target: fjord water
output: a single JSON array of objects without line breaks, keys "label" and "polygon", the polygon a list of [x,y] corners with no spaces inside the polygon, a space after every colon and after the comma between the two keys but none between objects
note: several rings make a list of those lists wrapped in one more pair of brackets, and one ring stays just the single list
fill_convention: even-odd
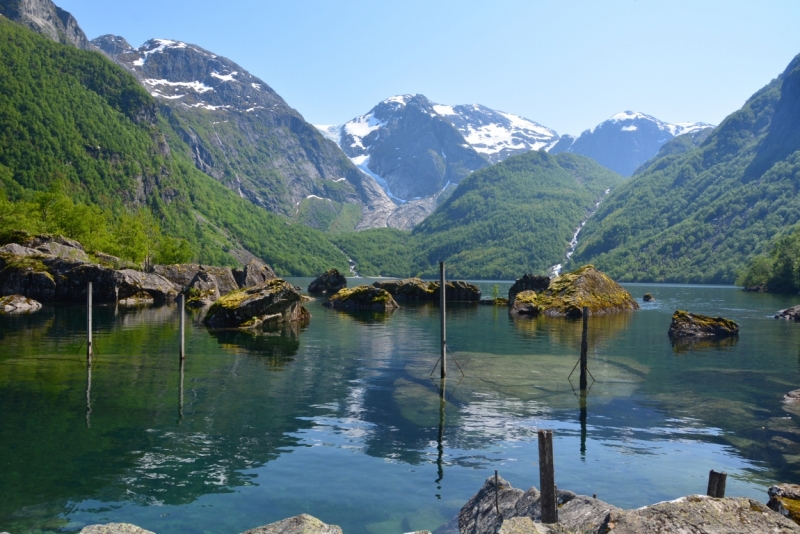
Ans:
[{"label": "fjord water", "polygon": [[[650,291],[658,299],[636,312],[589,319],[589,367],[595,380],[583,404],[567,379],[579,355],[581,322],[562,319],[509,319],[505,308],[452,304],[448,312],[448,342],[463,372],[450,360],[445,403],[440,403],[439,382],[428,377],[438,357],[438,307],[406,304],[393,314],[345,313],[324,309],[320,300],[307,304],[314,317],[305,329],[287,328],[257,336],[236,332],[208,332],[194,315],[187,332],[187,359],[180,378],[176,307],[132,309],[97,307],[94,314],[96,358],[89,375],[81,342],[86,321],[81,306],[48,306],[34,315],[0,317],[0,532],[71,532],[97,522],[130,522],[159,533],[234,533],[305,512],[342,527],[347,534],[381,534],[435,528],[449,520],[495,469],[516,487],[538,486],[536,428],[553,428],[557,485],[629,508],[705,491],[709,469],[728,471],[727,495],[766,499],[766,488],[774,482],[797,482],[800,474],[800,432],[796,416],[783,410],[782,395],[800,386],[800,324],[771,319],[776,310],[798,303],[790,297],[744,293],[734,287],[626,285],[636,298]],[[672,346],[666,333],[675,308],[734,319],[742,326],[738,341]],[[494,283],[480,283],[486,295]],[[305,288],[309,279],[293,279]],[[498,283],[502,295],[510,283]]]}]

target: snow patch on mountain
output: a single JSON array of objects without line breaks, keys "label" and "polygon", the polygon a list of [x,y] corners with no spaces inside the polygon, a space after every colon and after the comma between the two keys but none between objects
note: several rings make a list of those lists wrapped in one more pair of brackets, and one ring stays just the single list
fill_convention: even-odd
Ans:
[{"label": "snow patch on mountain", "polygon": [[369,135],[369,134],[385,125],[385,121],[378,120],[373,113],[369,113],[361,116],[347,123],[343,127],[344,133],[350,135],[352,139],[350,146],[354,148],[366,149],[363,143],[363,138]]}]

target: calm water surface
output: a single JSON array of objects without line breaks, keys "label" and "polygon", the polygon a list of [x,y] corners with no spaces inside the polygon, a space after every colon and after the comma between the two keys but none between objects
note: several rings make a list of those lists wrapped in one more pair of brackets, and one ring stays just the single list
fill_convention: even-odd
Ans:
[{"label": "calm water surface", "polygon": [[[308,327],[259,334],[208,332],[194,315],[187,333],[187,358],[182,374],[177,357],[177,310],[173,307],[138,309],[99,307],[94,312],[96,359],[89,374],[81,345],[85,320],[82,307],[56,306],[30,316],[0,317],[0,532],[72,532],[97,522],[131,522],[158,533],[235,533],[304,512],[341,526],[347,534],[386,534],[436,528],[450,519],[495,469],[516,487],[538,486],[536,428],[553,428],[558,487],[597,496],[620,507],[635,507],[692,493],[704,493],[709,469],[728,471],[727,494],[766,500],[766,488],[774,482],[800,482],[800,430],[797,416],[782,409],[782,395],[800,386],[800,324],[771,319],[775,311],[798,303],[793,298],[745,293],[734,288],[629,284],[635,297],[651,291],[658,300],[633,313],[591,318],[589,369],[596,380],[583,402],[567,379],[579,355],[581,323],[562,319],[509,319],[505,308],[451,305],[448,320],[448,342],[465,375],[450,361],[445,404],[440,403],[439,382],[429,376],[438,356],[438,307],[406,305],[392,314],[350,314],[323,309],[319,300],[307,304],[314,317]],[[728,317],[741,325],[739,341],[673,347],[666,334],[674,309]],[[310,279],[291,279],[305,288]],[[487,295],[493,283],[480,283]],[[500,281],[501,295],[511,285]]]}]

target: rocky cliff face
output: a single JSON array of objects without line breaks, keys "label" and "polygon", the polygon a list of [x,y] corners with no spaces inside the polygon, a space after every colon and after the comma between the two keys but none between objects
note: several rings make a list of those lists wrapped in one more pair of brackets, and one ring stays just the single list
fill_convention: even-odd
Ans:
[{"label": "rocky cliff face", "polygon": [[651,116],[636,112],[627,111],[617,114],[595,127],[585,131],[577,138],[565,135],[550,151],[551,153],[570,152],[590,157],[602,165],[624,176],[630,176],[642,165],[657,154],[663,145],[677,136],[713,128],[713,126],[703,123],[679,123],[675,124],[665,123]]},{"label": "rocky cliff face", "polygon": [[0,14],[11,20],[24,25],[37,32],[47,36],[53,40],[65,44],[70,44],[82,49],[91,50],[97,49],[91,44],[73,16],[68,12],[58,7],[51,0],[0,0]]},{"label": "rocky cliff face", "polygon": [[[361,223],[365,227],[386,226],[386,219],[395,206],[373,179],[358,170],[333,143],[326,139],[267,84],[230,60],[191,44],[163,39],[154,39],[135,49],[122,37],[105,35],[91,42],[137,77],[147,90],[163,104],[162,108],[174,128],[189,146],[196,166],[245,198],[273,212],[299,218],[313,226],[324,227],[347,218],[351,227]],[[357,206],[355,215],[346,205]],[[318,210],[324,210],[324,216],[318,216]]]}]

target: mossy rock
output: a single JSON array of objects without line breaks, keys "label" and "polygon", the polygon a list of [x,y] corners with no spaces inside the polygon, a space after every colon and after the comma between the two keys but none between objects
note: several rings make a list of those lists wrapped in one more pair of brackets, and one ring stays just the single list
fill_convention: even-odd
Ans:
[{"label": "mossy rock", "polygon": [[383,289],[365,285],[361,285],[356,287],[341,289],[322,304],[326,307],[343,310],[361,310],[384,311],[390,310],[400,307],[390,293]]},{"label": "mossy rock", "polygon": [[570,273],[565,274],[551,280],[546,290],[538,292],[530,290],[520,292],[515,297],[509,310],[511,315],[536,315],[541,314],[552,316],[582,317],[584,307],[588,308],[588,313],[592,315],[640,309],[630,293],[606,275],[590,264]]},{"label": "mossy rock", "polygon": [[[397,301],[414,302],[440,302],[440,283],[424,281],[418,278],[407,278],[409,279],[383,281],[375,282],[372,286],[388,291]],[[446,298],[448,302],[458,301],[479,302],[481,297],[481,290],[475,285],[463,281],[446,281]]]},{"label": "mossy rock", "polygon": [[672,338],[687,338],[720,337],[737,336],[739,331],[739,325],[731,320],[720,317],[712,317],[696,314],[685,311],[678,310],[674,312],[668,334]]},{"label": "mossy rock", "polygon": [[793,484],[780,484],[769,488],[768,493],[770,498],[767,506],[771,509],[790,519],[796,523],[800,524],[800,486]]},{"label": "mossy rock", "polygon": [[325,294],[332,295],[347,287],[347,281],[345,276],[336,269],[330,269],[311,282],[307,290],[310,294]]},{"label": "mossy rock", "polygon": [[217,329],[249,329],[272,324],[279,324],[283,322],[307,322],[310,318],[310,314],[300,303],[301,299],[300,295],[292,285],[281,279],[273,279],[256,286],[231,292],[219,298],[209,309],[204,321],[207,326]]},{"label": "mossy rock", "polygon": [[15,314],[32,313],[41,309],[42,305],[38,301],[26,297],[22,295],[8,295],[10,296],[0,297],[0,314]]}]

